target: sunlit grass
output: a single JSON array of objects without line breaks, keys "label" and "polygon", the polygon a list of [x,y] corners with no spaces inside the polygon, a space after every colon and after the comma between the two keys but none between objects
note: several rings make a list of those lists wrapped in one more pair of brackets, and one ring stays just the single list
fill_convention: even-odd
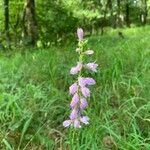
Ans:
[{"label": "sunlit grass", "polygon": [[69,68],[74,65],[76,58],[75,47],[72,43],[67,46],[56,48],[50,48],[47,50],[42,50],[26,51],[23,55],[19,52],[8,56],[1,53],[0,60],[0,149],[4,150],[9,149],[28,149],[39,149],[48,150],[62,148],[67,149],[71,146],[75,150],[105,150],[110,149],[129,150],[127,149],[135,150],[142,149],[146,150],[150,149],[150,104],[149,100],[150,94],[150,46],[149,42],[150,36],[149,26],[144,28],[124,29],[123,32],[125,38],[121,39],[118,35],[117,30],[102,36],[94,36],[89,38],[89,43],[88,48],[93,48],[95,52],[94,57],[99,65],[98,73],[93,75],[97,82],[96,86],[92,88],[92,95],[89,101],[89,106],[86,112],[90,118],[90,125],[74,131],[71,129],[64,129],[61,122],[68,117],[70,96],[68,94],[68,87],[74,78],[69,75]]}]

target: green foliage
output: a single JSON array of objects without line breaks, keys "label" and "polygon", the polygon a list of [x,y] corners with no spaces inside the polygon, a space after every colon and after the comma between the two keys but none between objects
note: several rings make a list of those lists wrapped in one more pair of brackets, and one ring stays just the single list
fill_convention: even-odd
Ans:
[{"label": "green foliage", "polygon": [[40,49],[35,51],[27,50],[23,53],[17,52],[10,54],[1,54],[0,57],[0,150],[9,150],[41,149],[45,150],[58,149],[85,150],[89,149],[93,150],[106,149],[118,149],[125,150],[130,149],[134,150],[141,149],[149,150],[150,135],[149,116],[150,106],[149,99],[150,95],[149,90],[150,82],[150,51],[149,38],[150,27],[144,28],[135,28],[122,31],[125,37],[124,39],[120,39],[117,31],[110,32],[102,37],[96,36],[89,38],[89,42],[88,48],[93,48],[95,52],[95,56],[99,65],[99,69],[98,73],[93,75],[97,82],[96,88],[92,89],[92,96],[89,102],[89,108],[86,113],[90,116],[90,124],[78,130],[66,129],[62,128],[62,122],[68,115],[69,110],[68,101],[70,101],[70,97],[68,94],[68,86],[70,85],[72,77],[69,74],[69,69],[76,60],[75,51],[75,46],[70,44],[63,47],[52,47],[46,50]]},{"label": "green foliage", "polygon": [[[68,41],[68,37],[73,40],[75,36],[74,35],[75,31],[78,26],[82,27],[91,34],[98,33],[101,29],[101,33],[104,27],[113,27],[113,28],[126,26],[126,4],[129,4],[129,24],[134,25],[132,26],[139,25],[137,26],[144,25],[142,21],[142,17],[146,17],[147,22],[149,22],[149,14],[150,0],[144,1],[146,0],[123,0],[125,1],[120,0],[120,5],[119,7],[117,1],[109,0],[99,0],[101,1],[93,0],[88,0],[84,1],[80,0],[57,0],[53,1],[45,0],[35,0],[35,11],[36,16],[35,16],[37,24],[37,34],[36,43],[37,41],[36,47],[48,47],[52,45],[58,44],[59,45],[63,43]],[[12,48],[19,46],[23,47],[27,42],[28,44],[30,38],[23,38],[23,20],[24,6],[27,0],[9,0],[9,29]],[[0,11],[0,42],[6,47],[7,43],[5,35],[4,26],[4,8],[3,4],[3,0],[0,0],[0,6],[2,9]]]},{"label": "green foliage", "polygon": [[[39,5],[39,9],[37,9],[38,13],[37,11],[38,20],[40,20],[39,25],[39,31],[40,35],[39,39],[44,45],[45,47],[49,42],[51,38],[51,42],[60,42],[68,39],[67,35],[70,36],[71,36],[74,31],[76,30],[77,26],[78,18],[75,18],[71,10],[66,9],[60,1],[59,4],[56,0],[56,2],[53,2],[45,1],[44,4],[42,0],[38,5]],[[43,8],[45,8],[47,12],[45,16],[45,11],[43,11]]]}]

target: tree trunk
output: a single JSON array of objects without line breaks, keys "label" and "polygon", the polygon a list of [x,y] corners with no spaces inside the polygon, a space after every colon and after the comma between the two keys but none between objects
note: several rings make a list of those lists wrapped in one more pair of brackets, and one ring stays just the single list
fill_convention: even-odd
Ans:
[{"label": "tree trunk", "polygon": [[105,6],[103,17],[101,28],[101,35],[105,34],[104,33],[104,29],[106,18],[108,5],[109,4],[109,0],[107,0],[107,2]]},{"label": "tree trunk", "polygon": [[26,42],[29,45],[33,45],[33,47],[36,43],[37,37],[37,26],[35,16],[35,1],[33,0],[25,0],[24,10],[23,15],[22,24],[23,22],[23,36],[25,40],[25,44]]},{"label": "tree trunk", "polygon": [[117,0],[117,21],[116,21],[118,26],[121,27],[122,25],[120,16],[121,14],[121,9],[120,5],[121,7],[120,0]]},{"label": "tree trunk", "polygon": [[142,7],[143,5],[141,15],[141,21],[142,25],[145,25],[147,22],[148,9],[147,6],[147,0],[142,0]]},{"label": "tree trunk", "polygon": [[108,6],[110,13],[110,25],[114,28],[116,28],[116,25],[113,13],[113,9],[112,0],[108,0],[107,4],[108,2]]},{"label": "tree trunk", "polygon": [[10,41],[9,28],[9,0],[4,0],[4,15],[5,21],[4,21],[5,35],[7,43],[7,45],[10,49]]},{"label": "tree trunk", "polygon": [[130,23],[129,14],[130,16],[129,9],[129,1],[127,0],[126,3],[126,23],[127,27],[130,27]]},{"label": "tree trunk", "polygon": [[16,17],[16,21],[13,27],[14,32],[14,36],[15,40],[14,38],[15,44],[16,47],[17,45],[19,40],[18,39],[19,36],[17,34],[17,30],[20,20],[20,14],[18,13]]}]

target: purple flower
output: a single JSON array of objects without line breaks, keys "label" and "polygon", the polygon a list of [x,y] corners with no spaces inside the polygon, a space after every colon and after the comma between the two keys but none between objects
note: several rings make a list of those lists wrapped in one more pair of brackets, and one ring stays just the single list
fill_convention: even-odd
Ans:
[{"label": "purple flower", "polygon": [[81,126],[80,125],[80,121],[76,119],[74,121],[74,127],[76,128],[80,128]]},{"label": "purple flower", "polygon": [[77,62],[77,64],[70,69],[70,74],[74,75],[77,74],[78,76],[77,80],[69,87],[69,92],[72,96],[73,95],[71,102],[70,101],[71,112],[69,116],[69,119],[64,121],[63,124],[64,127],[72,126],[75,128],[79,128],[81,127],[81,123],[85,124],[89,124],[89,119],[88,117],[83,115],[84,109],[88,106],[87,97],[90,97],[90,92],[89,88],[86,88],[90,85],[94,85],[96,83],[94,79],[90,77],[82,77],[82,69],[83,67],[93,71],[95,72],[98,70],[96,70],[98,65],[94,62],[91,62],[86,64],[85,65],[83,61],[84,61],[83,57],[86,55],[91,55],[95,52],[94,51],[89,49],[87,50],[84,49],[85,47],[86,42],[83,41],[84,33],[82,28],[78,28],[77,30],[78,42],[78,46],[76,50],[76,51],[79,55],[79,62]]},{"label": "purple flower", "polygon": [[78,28],[77,30],[77,34],[79,41],[83,40],[83,29],[82,28]]},{"label": "purple flower", "polygon": [[86,55],[91,55],[95,52],[92,50],[88,50],[84,52]]},{"label": "purple flower", "polygon": [[79,77],[78,80],[80,86],[82,87],[86,86],[86,81],[84,77]]},{"label": "purple flower", "polygon": [[89,77],[83,78],[85,77],[79,77],[78,80],[79,84],[81,87],[85,87],[87,85],[94,85],[96,83],[94,79]]},{"label": "purple flower", "polygon": [[81,62],[77,62],[77,65],[76,66],[71,68],[70,73],[71,74],[73,75],[80,71],[82,67],[82,63]]},{"label": "purple flower", "polygon": [[89,63],[85,65],[85,67],[93,71],[93,72],[97,72],[96,67],[97,69],[98,64],[97,64],[94,62],[90,63]]},{"label": "purple flower", "polygon": [[79,98],[78,94],[77,93],[75,94],[74,95],[70,104],[71,108],[75,107],[78,102]]},{"label": "purple flower", "polygon": [[85,87],[81,87],[81,91],[84,97],[89,97],[90,95],[90,90],[89,89]]},{"label": "purple flower", "polygon": [[94,85],[96,83],[94,79],[89,77],[87,77],[86,79],[85,77],[86,83],[86,84],[90,85]]},{"label": "purple flower", "polygon": [[68,127],[71,123],[73,121],[69,120],[65,120],[63,123],[63,124],[64,127]]},{"label": "purple flower", "polygon": [[76,82],[72,84],[69,88],[69,90],[70,94],[74,94],[77,90],[78,86]]},{"label": "purple flower", "polygon": [[77,118],[78,113],[76,109],[74,108],[70,114],[70,119],[73,120]]},{"label": "purple flower", "polygon": [[84,109],[88,104],[85,98],[81,98],[83,99],[80,99],[80,108],[83,109]]},{"label": "purple flower", "polygon": [[80,117],[80,121],[85,124],[89,124],[89,118],[86,116],[82,116],[84,117]]}]

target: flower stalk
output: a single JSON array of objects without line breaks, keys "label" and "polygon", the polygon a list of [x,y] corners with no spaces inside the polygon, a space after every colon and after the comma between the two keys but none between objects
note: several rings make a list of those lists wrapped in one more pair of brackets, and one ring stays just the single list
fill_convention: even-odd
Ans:
[{"label": "flower stalk", "polygon": [[70,104],[71,110],[71,112],[69,116],[69,120],[65,120],[63,123],[63,126],[66,127],[70,126],[70,125],[76,128],[80,128],[81,127],[81,123],[85,124],[89,124],[89,117],[83,115],[84,108],[85,109],[88,105],[87,98],[90,97],[90,91],[88,87],[89,85],[93,85],[96,83],[94,79],[90,77],[83,77],[82,74],[82,70],[85,69],[86,69],[90,70],[94,72],[98,71],[96,70],[98,65],[94,62],[92,62],[85,64],[83,60],[83,58],[87,55],[91,55],[95,52],[92,50],[88,50],[84,51],[84,47],[87,41],[84,41],[83,36],[83,30],[82,28],[78,28],[77,30],[78,42],[78,47],[75,51],[79,53],[79,59],[76,66],[72,67],[69,74],[74,75],[78,74],[76,82],[72,84],[69,88],[69,91],[72,96],[72,99]]}]

